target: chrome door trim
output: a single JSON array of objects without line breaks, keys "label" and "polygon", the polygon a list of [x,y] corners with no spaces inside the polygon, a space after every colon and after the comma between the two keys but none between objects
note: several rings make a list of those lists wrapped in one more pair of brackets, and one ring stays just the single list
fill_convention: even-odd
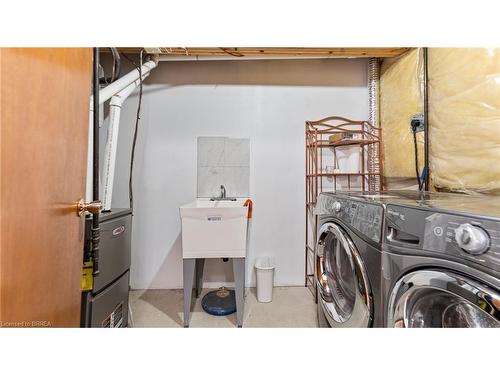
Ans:
[{"label": "chrome door trim", "polygon": [[316,246],[316,280],[318,288],[319,293],[322,300],[326,302],[331,302],[333,301],[329,287],[327,283],[327,277],[324,271],[324,238],[329,232],[329,223],[323,225],[320,229]]},{"label": "chrome door trim", "polygon": [[472,279],[472,277],[467,277],[452,271],[437,269],[425,269],[411,272],[405,275],[398,280],[392,289],[389,297],[387,311],[387,323],[388,327],[394,327],[398,322],[403,323],[403,327],[408,327],[407,303],[412,293],[419,289],[428,288],[434,289],[446,292],[465,300],[474,306],[480,309],[500,322],[500,293],[485,285]]},{"label": "chrome door trim", "polygon": [[[322,225],[319,231],[316,249],[316,275],[320,300],[317,302],[321,304],[326,317],[332,327],[368,327],[372,324],[374,312],[373,300],[367,272],[359,252],[347,233],[339,226],[331,221]],[[342,244],[350,261],[354,265],[355,275],[357,283],[355,302],[350,318],[344,322],[339,322],[335,319],[327,306],[333,305],[333,299],[327,283],[327,277],[324,272],[324,252],[325,252],[323,240],[331,232]]]}]

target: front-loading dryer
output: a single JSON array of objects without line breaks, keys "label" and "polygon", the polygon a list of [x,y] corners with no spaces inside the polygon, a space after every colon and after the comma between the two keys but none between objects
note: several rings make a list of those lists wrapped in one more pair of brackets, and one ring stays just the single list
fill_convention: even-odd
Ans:
[{"label": "front-loading dryer", "polygon": [[346,195],[330,193],[321,193],[316,206],[316,213],[318,217],[318,228],[315,260],[316,264],[315,277],[318,289],[318,320],[321,327],[379,327],[383,325],[383,307],[380,287],[381,281],[381,247],[383,215],[384,207],[380,204],[366,202],[359,198]]},{"label": "front-loading dryer", "polygon": [[411,199],[387,205],[385,223],[385,242],[383,246],[383,288],[387,327],[500,327],[500,206],[498,199],[454,194],[427,193],[418,199]]}]

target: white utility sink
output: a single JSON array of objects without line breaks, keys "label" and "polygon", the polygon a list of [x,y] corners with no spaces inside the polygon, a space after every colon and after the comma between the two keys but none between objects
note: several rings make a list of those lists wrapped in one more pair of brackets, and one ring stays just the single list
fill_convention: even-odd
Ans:
[{"label": "white utility sink", "polygon": [[248,207],[243,206],[247,198],[239,198],[234,201],[228,200],[218,200],[212,201],[207,198],[205,199],[200,199],[180,207],[180,212],[182,227],[182,238],[183,258],[221,258],[246,257],[247,233],[247,217]]}]

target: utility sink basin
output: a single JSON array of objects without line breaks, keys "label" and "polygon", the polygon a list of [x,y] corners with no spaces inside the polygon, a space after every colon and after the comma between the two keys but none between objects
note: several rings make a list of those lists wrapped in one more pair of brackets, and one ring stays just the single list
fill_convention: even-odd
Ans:
[{"label": "utility sink basin", "polygon": [[180,212],[182,227],[182,240],[183,258],[221,258],[246,257],[247,237],[248,207],[243,206],[247,198],[241,198],[234,200],[218,200],[212,201],[208,199],[200,199],[180,207]]}]

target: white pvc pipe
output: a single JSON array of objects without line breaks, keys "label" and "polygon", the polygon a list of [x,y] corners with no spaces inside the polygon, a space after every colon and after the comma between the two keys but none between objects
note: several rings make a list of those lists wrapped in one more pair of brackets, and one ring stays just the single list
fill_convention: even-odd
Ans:
[{"label": "white pvc pipe", "polygon": [[[126,99],[130,96],[135,89],[140,86],[140,80],[137,80],[113,96],[110,101],[109,124],[106,144],[104,154],[103,179],[102,190],[101,194],[104,211],[109,211],[111,207],[116,160],[118,138],[120,117],[122,105]],[[142,78],[144,79],[150,74],[148,73]]]},{"label": "white pvc pipe", "polygon": [[[116,94],[134,82],[139,79],[139,73],[138,69],[134,69],[118,80],[112,83],[100,90],[99,95],[99,103],[102,104]],[[147,74],[159,64],[156,60],[150,60],[142,65],[142,69],[141,67],[143,77]]]},{"label": "white pvc pipe", "polygon": [[88,132],[87,165],[86,190],[85,199],[86,202],[93,202],[93,137],[94,133],[93,126],[93,96],[90,97],[89,122]]},{"label": "white pvc pipe", "polygon": [[[121,78],[105,87],[99,91],[99,104],[102,104],[125,88],[139,80],[139,70],[134,68],[133,70]],[[86,193],[85,198],[86,202],[92,202],[93,172],[93,152],[92,154],[93,146],[93,95],[90,98],[89,122],[88,143],[87,166]],[[142,75],[143,79],[158,65],[158,61],[155,59],[147,62],[142,65]]]}]

